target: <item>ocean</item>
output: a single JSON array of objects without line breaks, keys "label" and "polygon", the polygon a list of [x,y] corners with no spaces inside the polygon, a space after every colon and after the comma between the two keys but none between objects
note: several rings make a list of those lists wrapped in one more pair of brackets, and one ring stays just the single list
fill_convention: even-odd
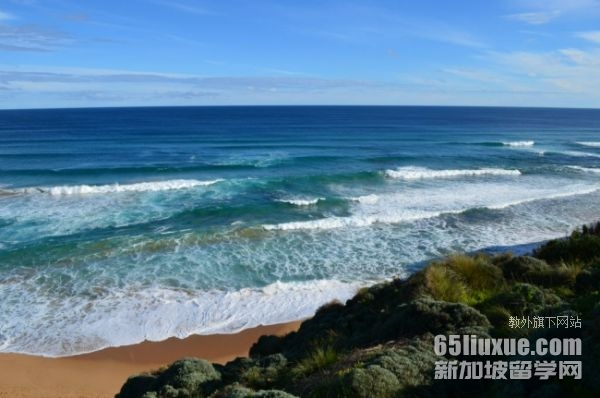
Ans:
[{"label": "ocean", "polygon": [[349,299],[360,287],[413,272],[425,261],[452,253],[526,244],[564,236],[577,226],[600,219],[600,110],[450,107],[167,107],[0,111],[0,351],[56,356],[88,352],[107,347],[195,334],[228,333],[254,326],[306,318],[327,301]]}]

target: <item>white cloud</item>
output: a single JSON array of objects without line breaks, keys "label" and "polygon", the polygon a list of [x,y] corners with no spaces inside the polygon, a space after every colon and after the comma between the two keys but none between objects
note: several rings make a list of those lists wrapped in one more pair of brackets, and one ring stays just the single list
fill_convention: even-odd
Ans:
[{"label": "white cloud", "polygon": [[407,33],[421,38],[439,42],[452,44],[465,47],[478,48],[486,47],[485,43],[474,36],[466,32],[457,29],[432,22],[429,23],[416,25],[410,29]]},{"label": "white cloud", "polygon": [[[119,71],[75,68],[49,68],[0,65],[0,108],[40,107],[122,106],[149,105],[213,105],[332,104],[388,104],[481,104],[476,88],[468,87],[462,91],[449,92],[444,88],[423,83],[384,82],[303,77],[208,77],[189,75],[169,75],[160,73]],[[499,104],[498,95],[485,100]]]},{"label": "white cloud", "polygon": [[166,105],[216,105],[323,104],[446,105],[565,106],[600,107],[600,50],[586,51],[574,47],[546,52],[519,52],[497,53],[487,52],[481,67],[446,67],[431,74],[424,73],[420,76],[400,76],[394,81],[367,81],[343,79],[330,79],[302,76],[266,76],[260,77],[206,76],[145,71],[5,65],[0,65],[0,107],[42,107]]},{"label": "white cloud", "polygon": [[585,51],[580,49],[570,48],[547,52],[523,52],[501,53],[490,53],[490,60],[521,81],[533,89],[542,90],[557,91],[566,97],[570,95],[578,95],[582,101],[587,101],[589,106],[598,106],[600,101],[598,94],[600,90],[600,50]]},{"label": "white cloud", "polygon": [[[6,103],[17,104],[16,98],[25,98],[50,101],[78,106],[93,104],[114,105],[131,104],[168,105],[213,104],[218,99],[220,104],[245,103],[273,103],[314,100],[333,96],[346,100],[351,97],[348,93],[363,91],[379,92],[394,89],[380,83],[351,80],[301,77],[212,77],[115,70],[88,69],[76,68],[5,66],[0,65],[0,84],[3,88],[0,98],[13,98]],[[0,101],[0,109],[4,105]]]},{"label": "white cloud", "polygon": [[575,33],[575,37],[581,38],[585,40],[600,44],[600,31],[588,31],[584,32],[579,32]]},{"label": "white cloud", "polygon": [[0,24],[0,51],[29,51],[36,52],[51,51],[61,46],[71,43],[73,39],[71,36],[63,32],[50,29],[43,28],[36,25],[24,25],[16,26]]},{"label": "white cloud", "polygon": [[506,15],[506,18],[526,23],[532,25],[539,25],[546,24],[560,18],[571,14],[584,15],[592,15],[600,10],[600,1],[596,0],[522,0],[518,2],[519,7],[525,11]]},{"label": "white cloud", "polygon": [[556,10],[552,11],[529,12],[512,14],[505,16],[509,19],[515,20],[527,23],[533,25],[538,25],[545,24],[560,16],[560,12]]},{"label": "white cloud", "polygon": [[585,51],[578,49],[568,48],[558,50],[558,53],[562,54],[569,61],[574,64],[585,66],[595,66],[600,65],[600,61],[599,52],[590,51]]},{"label": "white cloud", "polygon": [[184,3],[172,1],[155,0],[154,3],[160,5],[174,9],[182,12],[199,15],[214,15],[214,13],[207,9],[200,7],[196,5],[191,5]]},{"label": "white cloud", "polygon": [[4,12],[1,9],[0,12],[0,21],[14,19],[14,16],[11,14]]},{"label": "white cloud", "polygon": [[348,44],[372,46],[381,41],[388,41],[398,39],[403,39],[408,37],[472,48],[484,48],[488,45],[480,38],[459,26],[448,24],[445,20],[429,18],[416,15],[410,15],[400,12],[394,7],[387,7],[370,3],[360,4],[353,2],[332,3],[324,2],[328,4],[326,9],[288,6],[281,6],[277,9],[280,16],[285,19],[287,28],[295,32]]}]

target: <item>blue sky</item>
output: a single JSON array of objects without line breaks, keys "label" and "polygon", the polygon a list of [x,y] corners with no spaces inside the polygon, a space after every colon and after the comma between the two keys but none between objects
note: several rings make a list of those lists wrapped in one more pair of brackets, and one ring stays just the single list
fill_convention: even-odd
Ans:
[{"label": "blue sky", "polygon": [[301,1],[85,0],[1,0],[0,5],[0,108],[23,108],[99,106],[319,104],[464,105],[600,107],[600,0],[414,1]]}]

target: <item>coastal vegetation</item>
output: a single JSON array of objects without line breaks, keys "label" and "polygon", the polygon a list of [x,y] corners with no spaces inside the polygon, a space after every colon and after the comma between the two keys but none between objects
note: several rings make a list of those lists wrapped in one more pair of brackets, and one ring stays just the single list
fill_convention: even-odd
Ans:
[{"label": "coastal vegetation", "polygon": [[[263,336],[251,347],[249,358],[239,358],[224,365],[212,364],[200,359],[182,359],[163,369],[128,378],[116,398],[259,397],[475,397],[521,397],[600,396],[600,289],[600,223],[581,227],[566,238],[549,241],[527,256],[476,254],[457,254],[433,262],[406,279],[397,279],[360,290],[347,304],[333,302],[320,308],[313,318],[303,322],[299,330],[282,337]],[[527,338],[532,342],[540,338],[581,338],[583,349],[582,356],[560,357],[537,356],[517,357],[439,356],[434,353],[434,336],[452,334],[502,338]],[[515,380],[435,380],[435,361],[454,360],[474,361],[503,360],[574,360],[583,362],[582,379],[562,378]],[[558,317],[580,318],[581,327],[536,327],[530,324],[519,328],[510,322],[513,318]]]}]

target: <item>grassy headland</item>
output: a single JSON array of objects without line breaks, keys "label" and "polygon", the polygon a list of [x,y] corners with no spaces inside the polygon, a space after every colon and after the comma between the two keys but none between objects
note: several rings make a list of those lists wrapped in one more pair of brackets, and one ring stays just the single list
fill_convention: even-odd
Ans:
[{"label": "grassy headland", "polygon": [[[461,397],[467,396],[520,397],[600,396],[600,238],[600,223],[576,230],[569,238],[550,241],[528,256],[474,254],[468,255],[457,254],[430,264],[407,279],[398,279],[363,289],[345,304],[331,303],[321,308],[314,317],[302,323],[300,329],[283,337],[262,336],[250,351],[250,358],[239,358],[224,365],[212,364],[200,359],[182,359],[163,369],[129,378],[117,398],[252,397]],[[433,336],[453,334],[500,338],[528,338],[532,343],[539,338],[582,338],[583,355],[576,357],[517,357],[437,356],[433,349]],[[454,359],[471,361],[554,360],[578,360],[582,362],[583,376],[579,381],[570,377],[541,380],[536,377],[526,380],[434,380],[435,361]],[[554,317],[563,315],[581,318],[582,328],[532,327],[509,327],[509,317]]]}]

